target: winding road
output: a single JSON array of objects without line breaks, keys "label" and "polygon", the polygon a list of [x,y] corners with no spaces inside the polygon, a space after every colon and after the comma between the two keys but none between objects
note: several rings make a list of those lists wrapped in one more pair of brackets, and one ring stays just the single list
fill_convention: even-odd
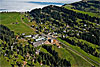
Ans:
[{"label": "winding road", "polygon": [[[69,50],[82,58],[90,64],[91,64],[91,66],[96,66],[93,63],[97,64],[98,66],[100,66],[100,63],[97,62],[97,61],[95,61],[92,59],[78,52],[79,52],[73,49],[69,46],[66,44],[56,39],[56,38],[54,38],[51,35],[45,35],[45,34],[42,34],[42,36],[46,36],[52,39],[54,39],[57,40],[60,43],[66,47],[67,50]],[[21,20],[23,23],[32,29],[28,24],[25,23],[22,19]],[[91,62],[93,62],[92,64]],[[90,62],[90,61],[92,61]]]}]

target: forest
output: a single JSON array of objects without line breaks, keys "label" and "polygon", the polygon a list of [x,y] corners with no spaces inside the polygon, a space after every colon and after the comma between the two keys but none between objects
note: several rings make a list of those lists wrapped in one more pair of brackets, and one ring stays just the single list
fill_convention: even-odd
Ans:
[{"label": "forest", "polygon": [[[30,13],[30,17],[31,15],[33,19],[31,20],[35,20],[39,26],[38,28],[37,26],[37,30],[42,31],[45,33],[52,32],[57,32],[59,36],[61,34],[70,36],[74,37],[74,36],[80,39],[86,40],[94,44],[99,45],[99,37],[97,36],[100,36],[100,30],[99,32],[100,27],[99,22],[100,24],[100,18],[94,17],[92,17],[87,14],[77,13],[73,11],[66,9],[62,7],[54,6],[51,5],[51,6],[44,7],[43,9],[38,9],[32,10]],[[40,26],[43,25],[45,26]],[[46,31],[43,31],[44,30]]]},{"label": "forest", "polygon": [[100,15],[100,7],[99,9],[100,5],[99,6],[100,2],[100,1],[90,1],[86,2],[82,2],[72,3],[71,5],[73,6],[72,9],[75,9],[83,11],[91,12],[95,13],[99,13]]},{"label": "forest", "polygon": [[[60,66],[58,65],[63,66],[71,66],[70,62],[65,59],[61,59],[58,55],[58,53],[51,49],[51,46],[49,46],[43,45],[42,47],[47,50],[50,54],[42,52],[41,50],[38,55],[37,53],[36,55],[36,51],[38,50],[38,46],[37,48],[32,45],[33,44],[24,45],[20,43],[21,44],[16,43],[17,41],[16,39],[13,31],[10,31],[10,29],[3,25],[0,25],[0,31],[1,33],[0,38],[3,42],[0,44],[0,48],[3,48],[1,49],[0,50],[0,56],[4,55],[2,56],[6,57],[6,61],[7,59],[8,63],[9,61],[12,67],[16,66],[20,66],[19,67],[24,65],[23,62],[26,61],[27,61],[27,66],[35,66],[36,63],[42,63],[43,65],[54,66]],[[52,56],[50,55],[51,53],[52,55]]]},{"label": "forest", "polygon": [[[2,62],[3,60],[7,61],[6,67],[7,65],[11,65],[11,67],[17,67],[15,66],[22,67],[31,67],[36,66],[43,67],[41,66],[47,67],[48,66],[53,67],[58,66],[65,67],[63,66],[74,67],[78,67],[82,66],[85,67],[86,65],[90,67],[92,67],[99,66],[100,48],[100,17],[98,16],[100,13],[100,8],[99,10],[100,4],[99,6],[100,1],[90,1],[90,0],[86,2],[82,2],[82,1],[70,4],[66,4],[60,7],[58,6],[52,5],[46,6],[42,8],[33,9],[33,10],[27,12],[17,13],[8,13],[8,15],[4,13],[1,13],[2,19],[2,24],[0,24],[0,55],[1,63],[0,65],[4,64],[6,62]],[[45,36],[45,42],[39,46],[35,47],[34,48],[34,43],[36,43],[36,39],[39,38],[39,39],[44,36],[41,34],[47,35],[48,37]],[[49,34],[50,32],[51,40],[51,41],[55,41],[57,42],[53,44],[48,41],[49,37],[50,39]],[[4,21],[6,20],[11,19],[12,16],[13,20],[9,21]],[[10,14],[10,18],[3,18],[9,16]],[[49,44],[45,44],[46,41],[50,43]],[[56,38],[52,38],[53,36],[57,36]],[[40,44],[40,41],[42,41],[41,39],[38,43]],[[59,44],[59,45],[56,44],[60,43]],[[37,36],[36,38],[34,37]]]}]

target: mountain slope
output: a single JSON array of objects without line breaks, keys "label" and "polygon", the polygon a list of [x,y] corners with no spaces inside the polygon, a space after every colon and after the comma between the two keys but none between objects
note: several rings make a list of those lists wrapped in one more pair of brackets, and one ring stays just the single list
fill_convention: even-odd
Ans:
[{"label": "mountain slope", "polygon": [[[99,47],[100,49],[99,44],[99,40],[98,36],[100,36],[99,33],[100,26],[99,24],[100,18],[98,16],[94,16],[90,14],[86,13],[88,14],[84,14],[85,12],[84,13],[78,12],[77,12],[73,10],[68,9],[62,6],[63,7],[53,6],[55,5],[52,5],[45,7],[41,9],[37,9],[33,10],[30,12],[29,13],[29,14],[34,22],[35,20],[36,22],[38,26],[39,27],[33,27],[35,28],[41,32],[46,34],[51,33],[56,35],[60,37],[69,43],[74,46],[77,46],[82,50],[89,54],[98,58],[99,56],[99,50],[100,52]],[[94,12],[93,14],[95,14]]]},{"label": "mountain slope", "polygon": [[[99,60],[100,52],[100,43],[99,39],[100,35],[100,17],[98,14],[100,13],[97,11],[86,12],[85,13],[86,9],[83,9],[84,8],[87,6],[91,6],[92,3],[92,7],[88,7],[87,8],[88,10],[86,11],[90,11],[93,6],[94,9],[99,9],[98,6],[99,6],[97,3],[95,7],[96,0],[95,2],[93,1],[94,2],[87,1],[89,2],[77,2],[75,3],[62,6],[61,7],[52,5],[44,7],[44,8],[35,9],[29,12],[21,13],[0,13],[1,18],[0,32],[0,58],[3,62],[3,60],[10,62],[6,64],[11,65],[13,66],[11,67],[17,66],[21,67],[25,65],[26,66],[37,66],[41,67],[44,66],[53,66],[51,67],[60,66],[64,67],[62,66],[83,67],[89,67],[94,66],[98,67],[100,62]],[[58,41],[57,44],[59,41],[59,47],[55,44],[49,45],[51,44],[44,44],[40,46],[36,47],[34,47],[35,39],[42,36],[44,37],[42,34],[49,36],[45,38],[48,40],[50,36],[48,34],[49,32],[52,36],[51,35],[51,39],[54,39],[54,41]],[[39,33],[36,34],[40,35],[34,39],[32,37],[28,38],[23,37],[27,34],[25,34],[23,35],[19,33],[26,33],[30,34],[30,35],[34,33],[34,29],[35,30]],[[16,33],[18,33],[16,37],[14,34],[14,32]],[[59,38],[53,38],[53,36],[57,36]],[[77,8],[84,7],[81,9],[81,10]],[[35,36],[37,35],[33,35],[31,36]],[[1,65],[5,63],[0,64]],[[13,33],[12,30],[14,31]],[[74,10],[73,8],[74,6]]]},{"label": "mountain slope", "polygon": [[[96,0],[90,1],[92,0],[85,2],[82,1],[70,4],[71,5],[71,9],[75,9],[83,11],[96,13],[100,14],[100,1],[94,1]],[[65,6],[66,6],[66,5],[65,4]]]}]

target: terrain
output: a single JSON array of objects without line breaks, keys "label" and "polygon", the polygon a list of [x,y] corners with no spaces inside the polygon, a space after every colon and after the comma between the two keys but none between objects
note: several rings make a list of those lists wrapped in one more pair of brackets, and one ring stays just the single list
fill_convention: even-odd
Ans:
[{"label": "terrain", "polygon": [[14,34],[21,33],[25,33],[29,34],[34,33],[33,29],[29,29],[31,28],[29,27],[24,23],[22,22],[26,21],[28,24],[29,20],[28,22],[27,19],[23,21],[22,20],[22,16],[25,14],[14,12],[9,12],[7,13],[3,12],[5,13],[0,13],[0,24],[2,24],[6,26],[10,29],[16,33]]},{"label": "terrain", "polygon": [[80,2],[69,4],[71,5],[71,9],[76,9],[81,11],[90,12],[96,13],[100,15],[100,7],[99,9],[100,5],[99,6],[100,2],[100,1],[97,1],[93,0],[95,1],[90,1],[84,2],[80,1]]},{"label": "terrain", "polygon": [[[35,66],[58,66],[81,67],[99,67],[100,63],[100,43],[99,39],[100,35],[100,18],[99,1],[91,1],[85,2],[79,1],[81,2],[78,2],[70,4],[66,4],[60,7],[58,6],[52,5],[37,9],[32,10],[29,12],[23,12],[19,13],[15,12],[7,12],[9,13],[1,12],[0,15],[0,61],[0,66],[2,67],[2,66],[6,67],[7,66],[11,67],[16,66],[28,66],[26,67]],[[6,66],[5,64],[6,62]]]}]

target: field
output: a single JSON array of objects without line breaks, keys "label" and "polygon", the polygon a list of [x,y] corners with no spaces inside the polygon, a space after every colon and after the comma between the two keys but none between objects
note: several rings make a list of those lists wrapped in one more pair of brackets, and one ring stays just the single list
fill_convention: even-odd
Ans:
[{"label": "field", "polygon": [[[92,66],[80,57],[74,53],[70,52],[72,51],[67,50],[64,48],[57,48],[57,46],[52,45],[52,50],[56,50],[54,51],[58,52],[58,56],[63,59],[65,59],[69,61],[70,61],[70,62],[72,66],[73,67],[86,67],[84,66],[89,67],[90,67]],[[47,53],[51,55],[48,51],[43,48],[41,48],[41,51]],[[50,46],[50,45],[49,44],[49,46]],[[76,63],[76,61],[77,61],[77,62]]]},{"label": "field", "polygon": [[67,5],[63,7],[66,7],[64,8],[77,12],[77,13],[88,14],[90,16],[95,17],[93,16],[98,17],[100,18],[100,15],[96,13],[88,12],[78,10],[74,9],[72,9],[70,8],[74,6],[70,5]]},{"label": "field", "polygon": [[0,56],[0,67],[11,67],[10,63],[6,61],[4,57],[2,56]]},{"label": "field", "polygon": [[33,29],[32,29],[23,22],[25,21],[22,21],[22,18],[23,14],[22,13],[10,12],[8,13],[0,13],[0,24],[2,24],[6,26],[11,30],[15,32],[15,34],[22,33],[30,34],[35,33]]},{"label": "field", "polygon": [[[86,56],[94,60],[99,63],[99,58],[91,55],[87,53],[81,49],[79,48],[81,47],[75,46],[74,46],[65,41],[60,39],[59,37],[58,40],[64,43],[69,46],[73,49],[77,51],[85,56]],[[94,63],[91,61],[90,61],[90,62]],[[96,65],[95,62],[94,65]]]},{"label": "field", "polygon": [[[37,67],[48,67],[46,66],[54,67],[58,65],[59,67],[60,65],[63,67],[63,66],[80,67],[99,67],[100,60],[99,56],[100,52],[99,40],[98,41],[99,31],[99,21],[100,15],[98,15],[98,13],[87,12],[78,10],[77,9],[73,9],[71,4],[63,6],[62,5],[63,8],[56,6],[48,6],[40,10],[41,9],[37,9],[32,11],[28,13],[24,12],[4,12],[0,13],[0,23],[1,27],[0,32],[1,30],[0,37],[1,37],[0,42],[0,67],[11,67],[11,65],[15,67],[22,67],[20,66],[26,65],[26,67],[36,66]],[[30,38],[28,37],[21,36],[20,34],[25,33],[25,35],[32,35],[36,34],[36,31],[39,35],[37,37],[37,35]],[[14,40],[14,35],[12,31],[14,31],[15,35],[19,35],[19,37],[15,39]],[[47,45],[44,41],[44,40],[51,43]],[[39,46],[37,45],[37,43],[38,43],[42,45]],[[55,36],[59,36],[57,38],[53,37]],[[45,43],[41,43],[42,40]],[[38,47],[33,46],[36,44],[37,46]],[[37,42],[38,39],[42,39],[38,41]],[[11,31],[8,30],[10,29]],[[4,28],[3,26],[4,24]],[[49,34],[50,32],[50,36]]]},{"label": "field", "polygon": [[[57,51],[60,57],[66,59],[71,62],[72,67],[82,67],[80,66],[84,67],[87,66],[88,67],[92,66],[89,64],[84,60],[80,57],[70,51],[65,49],[66,48],[59,48],[59,49],[56,47],[54,47],[55,51]],[[77,62],[76,63],[76,61],[77,61]]]}]

